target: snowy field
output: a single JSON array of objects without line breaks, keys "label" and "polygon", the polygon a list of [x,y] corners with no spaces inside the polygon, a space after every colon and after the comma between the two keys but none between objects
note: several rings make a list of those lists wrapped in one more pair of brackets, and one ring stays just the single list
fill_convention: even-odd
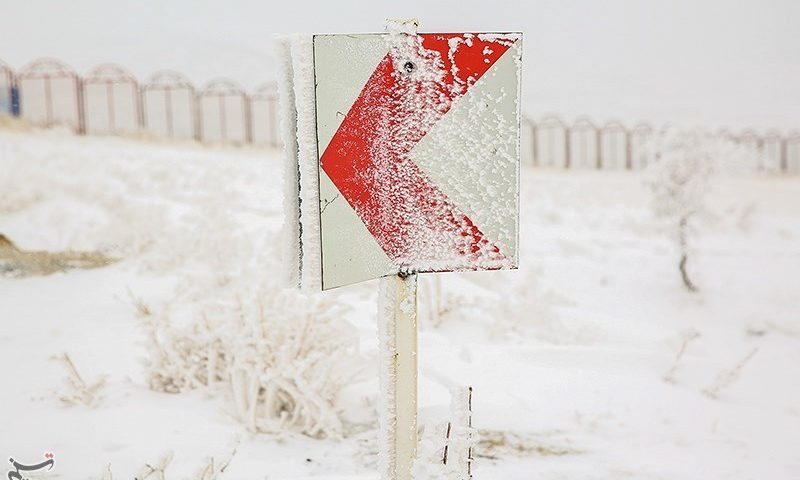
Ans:
[{"label": "snowy field", "polygon": [[[0,454],[33,464],[52,451],[57,463],[47,478],[133,479],[172,454],[165,479],[375,479],[377,367],[374,283],[348,287],[311,299],[278,292],[281,158],[274,152],[69,136],[62,132],[0,131],[0,231],[24,250],[94,250],[120,260],[109,267],[30,277],[0,276],[0,371],[3,412]],[[800,280],[800,177],[756,175],[718,176],[712,180],[707,213],[697,220],[691,239],[690,270],[701,291],[691,295],[681,285],[674,246],[650,208],[645,172],[602,172],[523,169],[522,182],[521,269],[515,272],[430,276],[422,283],[420,349],[422,423],[447,423],[450,384],[474,386],[474,424],[483,438],[476,451],[475,479],[753,479],[790,480],[800,478]],[[313,438],[288,429],[275,433],[254,433],[237,413],[231,388],[221,381],[175,394],[153,390],[150,326],[157,321],[193,325],[199,318],[233,322],[257,294],[271,299],[268,323],[275,329],[296,319],[287,312],[321,312],[338,336],[351,338],[348,359],[333,362],[338,419],[327,419],[341,437]],[[74,400],[63,363],[53,358],[66,352],[87,384],[106,377],[88,406]],[[208,471],[209,458],[228,467],[215,477]],[[287,342],[296,339],[288,325]]]}]

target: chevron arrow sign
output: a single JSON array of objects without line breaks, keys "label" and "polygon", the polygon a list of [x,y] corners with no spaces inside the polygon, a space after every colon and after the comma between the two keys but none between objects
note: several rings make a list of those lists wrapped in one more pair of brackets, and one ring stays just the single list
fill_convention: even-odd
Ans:
[{"label": "chevron arrow sign", "polygon": [[437,272],[510,269],[518,264],[519,102],[522,34],[457,33],[437,34],[356,34],[314,35],[313,43],[320,205],[322,288],[327,289],[402,272]]}]

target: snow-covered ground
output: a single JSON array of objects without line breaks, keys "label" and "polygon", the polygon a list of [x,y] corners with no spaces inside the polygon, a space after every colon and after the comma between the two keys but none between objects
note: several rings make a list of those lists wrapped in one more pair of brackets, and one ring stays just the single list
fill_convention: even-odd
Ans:
[{"label": "snow-covered ground", "polygon": [[[800,178],[750,175],[714,177],[707,214],[699,220],[691,242],[690,268],[701,291],[693,295],[682,289],[673,244],[649,208],[645,172],[603,172],[524,169],[522,179],[521,270],[513,272],[431,276],[423,278],[420,344],[422,422],[447,422],[448,384],[474,385],[474,423],[485,438],[477,452],[476,479],[800,479],[800,384],[797,380],[800,353]],[[374,282],[325,293],[326,300],[349,306],[344,316],[356,333],[365,370],[343,389],[338,400],[346,426],[344,439],[313,439],[290,431],[275,435],[249,433],[234,415],[229,391],[219,386],[172,395],[149,390],[144,360],[148,351],[141,309],[185,320],[196,307],[250,294],[253,282],[277,276],[281,198],[279,153],[259,150],[203,148],[193,145],[147,143],[115,138],[74,137],[64,133],[0,131],[0,231],[26,250],[98,250],[122,260],[109,267],[28,278],[0,278],[0,364],[2,419],[0,454],[32,463],[53,451],[57,463],[48,478],[101,478],[108,464],[115,479],[131,478],[172,451],[174,458],[166,471],[166,479],[196,479],[210,457],[223,462],[237,449],[221,479],[374,479],[377,376]],[[68,352],[87,383],[107,375],[95,408],[63,403],[65,369],[53,356]],[[431,313],[436,281],[442,282],[437,319]]]}]

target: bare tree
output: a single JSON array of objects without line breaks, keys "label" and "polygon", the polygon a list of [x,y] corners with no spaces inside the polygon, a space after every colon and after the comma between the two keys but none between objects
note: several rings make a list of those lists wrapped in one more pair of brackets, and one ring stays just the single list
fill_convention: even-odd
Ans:
[{"label": "bare tree", "polygon": [[653,197],[652,205],[657,216],[665,220],[669,231],[679,253],[678,269],[683,283],[688,291],[695,292],[699,289],[692,279],[688,268],[690,249],[689,237],[692,232],[692,220],[704,211],[704,201],[708,188],[709,178],[714,169],[713,165],[717,141],[701,131],[668,129],[656,135],[651,146],[652,150],[651,154],[656,161],[651,166],[652,175],[649,182]]}]

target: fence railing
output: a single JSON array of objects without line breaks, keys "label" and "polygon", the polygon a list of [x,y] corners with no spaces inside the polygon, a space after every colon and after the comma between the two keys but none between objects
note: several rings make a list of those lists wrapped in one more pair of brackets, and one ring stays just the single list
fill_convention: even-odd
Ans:
[{"label": "fence railing", "polygon": [[[277,112],[277,93],[275,84],[266,83],[250,94],[232,80],[221,78],[212,81],[200,89],[180,73],[169,71],[158,72],[145,82],[141,82],[124,68],[114,64],[102,64],[81,76],[64,63],[53,59],[40,59],[16,72],[0,60],[0,112],[20,117],[37,126],[67,126],[79,134],[119,134],[145,132],[162,137],[241,145],[251,144],[276,148],[280,146]],[[657,131],[652,125],[643,123],[628,127],[617,121],[599,125],[584,117],[569,123],[557,116],[549,115],[535,121],[524,117],[522,135],[523,163],[534,166],[631,170],[645,167],[650,161],[646,146],[648,139]],[[800,172],[800,130],[784,135],[774,130],[760,134],[750,128],[738,134],[723,129],[715,134],[752,149],[756,169],[777,172]]]},{"label": "fence railing", "polygon": [[[524,160],[531,165],[567,168],[623,169],[631,170],[644,168],[652,160],[648,153],[647,142],[657,130],[651,124],[642,123],[628,128],[616,120],[599,126],[585,117],[569,123],[554,115],[548,115],[536,122],[524,118],[522,147]],[[727,139],[746,148],[755,169],[764,171],[800,173],[800,130],[783,135],[773,130],[761,135],[750,129],[737,134],[724,129],[714,133],[716,137]]]},{"label": "fence railing", "polygon": [[118,134],[145,132],[162,137],[234,144],[253,144],[271,147],[280,146],[277,122],[277,92],[274,84],[265,84],[251,95],[230,79],[215,79],[199,90],[181,73],[169,71],[158,72],[145,82],[141,82],[123,67],[113,64],[99,65],[81,76],[64,63],[53,59],[40,59],[16,72],[0,61],[0,112],[20,117],[33,125],[46,127],[65,126],[80,134]]}]

